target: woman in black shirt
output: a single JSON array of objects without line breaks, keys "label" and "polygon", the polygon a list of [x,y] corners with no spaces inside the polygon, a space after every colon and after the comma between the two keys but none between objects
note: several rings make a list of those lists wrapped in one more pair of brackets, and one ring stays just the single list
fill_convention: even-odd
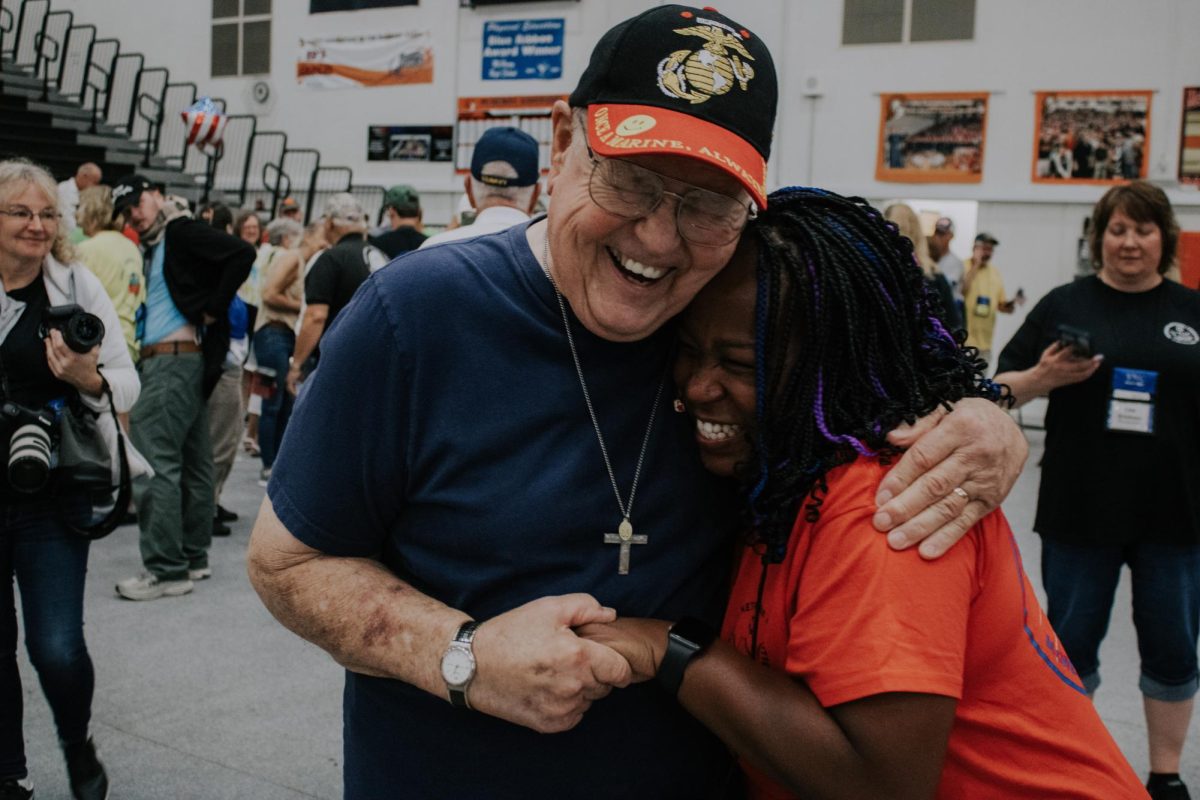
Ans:
[{"label": "woman in black shirt", "polygon": [[1089,692],[1099,686],[1098,649],[1104,636],[1122,566],[1131,567],[1134,619],[1141,657],[1141,681],[1148,730],[1151,776],[1148,786],[1154,799],[1181,800],[1189,796],[1177,773],[1198,683],[1196,647],[1200,618],[1200,470],[1200,294],[1162,277],[1173,261],[1180,230],[1166,195],[1158,188],[1140,181],[1111,189],[1094,208],[1091,247],[1097,274],[1054,289],[1035,307],[1000,356],[998,382],[1008,384],[1018,404],[1048,393],[1045,452],[1035,527],[1043,539],[1042,570],[1050,620]]},{"label": "woman in black shirt", "polygon": [[[20,588],[26,645],[53,714],[75,798],[106,798],[109,784],[88,732],[94,683],[93,668],[83,636],[83,600],[89,541],[70,530],[67,523],[84,524],[89,505],[82,496],[56,489],[52,441],[57,405],[74,402],[94,412],[108,413],[107,383],[118,412],[127,411],[136,398],[139,386],[115,309],[98,278],[73,261],[60,222],[55,181],[48,173],[26,161],[0,161],[0,471],[0,798],[32,798],[25,757],[22,724],[22,689],[16,661],[17,631],[14,583]],[[86,352],[73,351],[58,329],[40,330],[47,308],[75,304],[104,322],[103,340]]]}]

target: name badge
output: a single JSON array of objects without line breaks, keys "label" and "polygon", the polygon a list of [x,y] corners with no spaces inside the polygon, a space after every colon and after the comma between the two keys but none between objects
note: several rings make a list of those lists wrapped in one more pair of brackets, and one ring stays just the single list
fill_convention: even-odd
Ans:
[{"label": "name badge", "polygon": [[1155,401],[1158,373],[1154,371],[1119,368],[1114,368],[1112,382],[1112,389],[1106,428],[1111,431],[1117,431],[1150,435],[1154,433],[1154,419]]},{"label": "name badge", "polygon": [[978,296],[975,301],[973,312],[975,316],[982,317],[987,317],[991,315],[991,301],[989,296]]}]

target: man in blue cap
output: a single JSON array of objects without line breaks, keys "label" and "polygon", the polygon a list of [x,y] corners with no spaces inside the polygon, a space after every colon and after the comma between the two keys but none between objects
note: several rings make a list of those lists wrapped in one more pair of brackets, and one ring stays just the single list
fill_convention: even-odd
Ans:
[{"label": "man in blue cap", "polygon": [[491,128],[484,133],[475,145],[470,174],[463,180],[466,194],[477,215],[474,222],[430,237],[420,246],[425,247],[501,231],[529,220],[539,196],[539,145],[531,135],[515,127],[503,126]]}]

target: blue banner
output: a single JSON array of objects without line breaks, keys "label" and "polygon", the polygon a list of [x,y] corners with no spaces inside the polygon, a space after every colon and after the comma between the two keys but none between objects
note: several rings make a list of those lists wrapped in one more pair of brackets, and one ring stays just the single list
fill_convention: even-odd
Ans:
[{"label": "blue banner", "polygon": [[482,80],[502,80],[557,79],[562,77],[563,37],[565,27],[563,18],[548,19],[489,21],[484,24],[482,74]]}]

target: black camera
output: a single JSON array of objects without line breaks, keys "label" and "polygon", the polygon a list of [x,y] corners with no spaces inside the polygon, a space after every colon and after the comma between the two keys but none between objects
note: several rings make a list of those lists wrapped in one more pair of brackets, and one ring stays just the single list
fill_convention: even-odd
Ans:
[{"label": "black camera", "polygon": [[1057,330],[1059,343],[1064,347],[1069,347],[1075,356],[1083,358],[1090,358],[1093,354],[1090,332],[1064,324],[1059,324]]},{"label": "black camera", "polygon": [[47,337],[52,329],[59,329],[67,345],[77,353],[87,353],[102,341],[106,330],[101,319],[75,304],[48,307],[45,311],[38,329],[38,336],[43,339]]},{"label": "black camera", "polygon": [[35,493],[45,486],[49,478],[51,457],[56,431],[56,415],[52,409],[31,409],[11,401],[0,403],[0,436],[8,435],[7,477],[12,488],[23,493]]}]

